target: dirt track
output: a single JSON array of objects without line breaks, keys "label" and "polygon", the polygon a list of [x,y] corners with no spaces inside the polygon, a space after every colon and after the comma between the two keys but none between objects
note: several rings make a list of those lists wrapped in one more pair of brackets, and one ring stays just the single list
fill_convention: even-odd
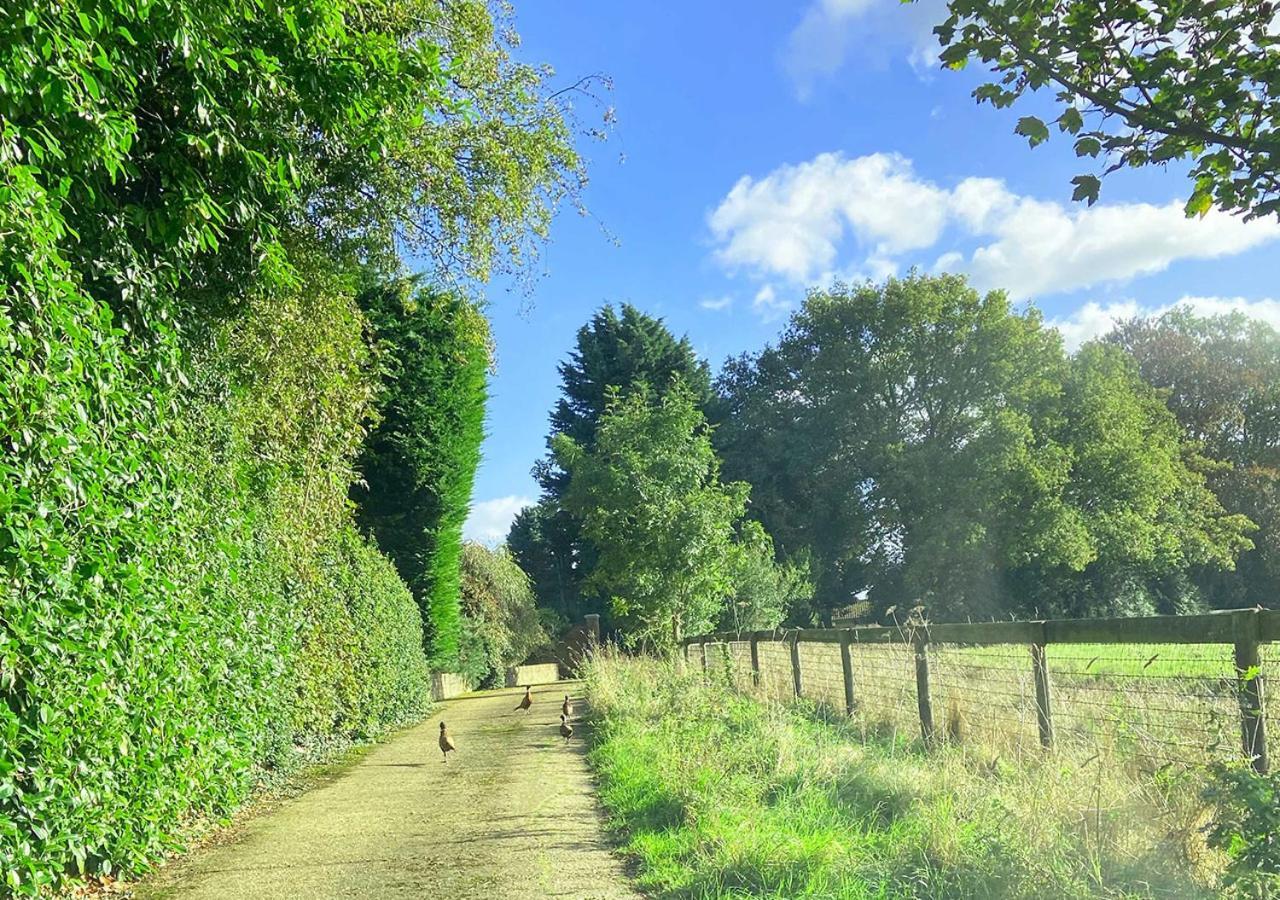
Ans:
[{"label": "dirt track", "polygon": [[[522,691],[498,691],[446,703],[432,718],[374,749],[336,779],[241,827],[234,840],[178,860],[138,887],[141,900],[227,898],[290,900],[294,898],[637,898],[604,837],[579,734],[567,744],[558,733],[560,703],[565,692],[575,693],[576,684],[536,688],[530,713],[513,713]],[[459,750],[443,765],[437,743],[440,718],[446,721]]]}]

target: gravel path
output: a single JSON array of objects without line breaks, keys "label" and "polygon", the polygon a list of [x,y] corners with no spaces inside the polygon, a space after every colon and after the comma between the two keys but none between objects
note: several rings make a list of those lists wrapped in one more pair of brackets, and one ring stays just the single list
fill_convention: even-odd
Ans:
[{"label": "gravel path", "polygon": [[[534,705],[528,713],[513,712],[522,690],[493,691],[444,704],[435,717],[377,747],[340,777],[243,826],[232,841],[196,852],[170,865],[138,887],[141,900],[344,898],[639,898],[605,839],[579,732],[567,744],[558,732],[560,700],[579,686],[567,683],[534,689]],[[458,748],[444,765],[437,744],[440,718],[445,720]]]}]

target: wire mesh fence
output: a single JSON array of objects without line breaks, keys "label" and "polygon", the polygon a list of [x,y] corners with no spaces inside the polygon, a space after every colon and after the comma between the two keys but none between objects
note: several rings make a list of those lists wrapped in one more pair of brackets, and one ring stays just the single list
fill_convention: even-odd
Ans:
[{"label": "wire mesh fence", "polygon": [[843,713],[852,699],[852,714],[865,726],[935,741],[975,742],[1009,753],[1048,747],[1082,758],[1109,757],[1140,768],[1201,766],[1216,760],[1249,760],[1262,771],[1268,766],[1267,735],[1280,740],[1280,704],[1266,704],[1265,674],[1277,651],[1270,641],[1280,638],[1280,614],[1251,610],[1216,616],[898,628],[811,629],[738,635],[711,644],[712,637],[690,639],[690,658],[701,664],[698,644],[723,648],[708,655],[726,669],[738,689],[755,690],[776,701],[800,697]]}]

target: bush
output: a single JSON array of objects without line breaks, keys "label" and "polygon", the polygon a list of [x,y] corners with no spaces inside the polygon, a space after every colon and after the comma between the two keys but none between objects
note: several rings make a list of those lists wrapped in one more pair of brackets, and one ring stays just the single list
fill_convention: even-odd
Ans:
[{"label": "bush", "polygon": [[263,771],[290,763],[296,743],[368,735],[419,710],[426,691],[421,626],[390,566],[354,533],[347,496],[376,381],[355,294],[356,260],[396,272],[395,245],[407,227],[453,275],[485,276],[494,264],[528,250],[525,225],[542,228],[580,174],[560,105],[543,102],[540,71],[510,60],[510,43],[482,0],[442,6],[422,0],[307,0],[283,10],[259,3],[73,3],[0,6],[0,448],[0,891],[36,895],[71,872],[135,872],[177,843],[183,823],[238,804]]},{"label": "bush", "polygon": [[486,686],[501,686],[507,668],[521,663],[548,641],[529,579],[505,547],[493,550],[476,543],[463,544],[461,558],[461,601],[464,623],[464,640],[460,655],[460,671],[474,683]]},{"label": "bush", "polygon": [[1280,896],[1280,773],[1259,774],[1246,767],[1216,764],[1213,769],[1213,780],[1204,796],[1216,806],[1216,813],[1209,829],[1209,845],[1226,853],[1231,861],[1223,878],[1223,885],[1228,895],[1245,898],[1268,898]]}]

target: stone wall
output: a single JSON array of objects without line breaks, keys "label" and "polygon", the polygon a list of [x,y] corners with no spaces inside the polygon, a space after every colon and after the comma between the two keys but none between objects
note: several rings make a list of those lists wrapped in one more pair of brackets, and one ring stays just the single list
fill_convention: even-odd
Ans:
[{"label": "stone wall", "polygon": [[471,691],[472,687],[463,675],[452,673],[432,673],[431,691],[433,700],[438,701],[452,698]]},{"label": "stone wall", "polygon": [[548,663],[532,664],[517,666],[507,670],[506,677],[506,685],[509,687],[552,683],[560,680],[558,663]]}]

